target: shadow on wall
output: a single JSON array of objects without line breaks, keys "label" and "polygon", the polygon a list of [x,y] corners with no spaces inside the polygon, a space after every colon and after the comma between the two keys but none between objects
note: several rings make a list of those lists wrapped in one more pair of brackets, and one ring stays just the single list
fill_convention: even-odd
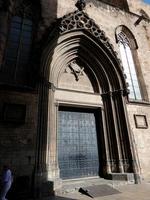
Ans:
[{"label": "shadow on wall", "polygon": [[[35,163],[33,175],[33,181],[31,186],[32,190],[31,193],[36,199],[40,197],[47,196],[54,194],[53,187],[53,182],[48,181],[47,178],[48,177],[47,172],[47,164],[46,160],[47,144],[47,132],[48,110],[49,92],[50,88],[49,77],[50,69],[45,68],[45,67],[42,63],[42,57],[45,56],[43,52],[44,51],[50,37],[51,32],[53,32],[55,27],[56,27],[54,22],[56,21],[57,17],[57,0],[41,0],[41,20],[39,24],[39,29],[37,35],[37,44],[35,54],[35,59],[33,59],[34,63],[35,74],[36,74],[35,84],[38,89],[38,117],[37,119],[38,123],[37,127],[36,144],[36,148]],[[49,61],[49,67],[52,60],[53,54],[53,52],[51,52],[51,57]],[[57,38],[56,40],[56,44],[52,44],[54,45],[54,48],[57,44]]]},{"label": "shadow on wall", "polygon": [[8,196],[8,199],[12,200],[23,199],[21,200],[26,199],[30,196],[30,177],[28,176],[18,176],[20,177],[16,177],[13,183],[11,188],[8,193],[7,198]]},{"label": "shadow on wall", "polygon": [[[8,193],[7,198],[10,200],[28,200],[30,197],[30,200],[31,200],[32,195],[31,195],[30,191],[30,187],[29,184],[30,180],[28,176],[21,176],[23,177],[18,177],[13,184],[13,186]],[[55,196],[51,194],[50,196],[49,194],[50,199],[53,200],[75,200],[75,199],[58,196]],[[47,189],[47,185],[43,185],[43,187],[46,191]],[[37,198],[39,199],[38,197],[33,197],[32,199],[38,200],[37,199]],[[49,188],[49,190],[51,189],[53,188]]]},{"label": "shadow on wall", "polygon": [[[24,172],[20,171],[15,174],[14,181],[10,190],[8,194],[8,199],[13,200],[22,199],[20,200],[27,199],[30,197],[36,196],[37,198],[48,194],[53,191],[53,184],[47,181],[47,176],[42,177],[40,176],[41,179],[36,178],[40,174],[44,174],[46,171],[46,156],[45,154],[46,150],[47,128],[47,121],[48,115],[47,111],[48,103],[48,96],[49,88],[46,86],[48,85],[43,75],[43,69],[41,69],[41,55],[43,51],[43,47],[46,43],[46,39],[50,31],[50,26],[52,30],[52,26],[51,25],[55,19],[56,21],[57,13],[57,0],[32,0],[35,7],[34,11],[36,16],[37,14],[37,25],[38,29],[34,35],[33,39],[35,51],[32,59],[33,71],[31,76],[34,81],[35,88],[38,88],[38,96],[39,100],[38,111],[38,120],[37,118],[38,123],[36,139],[36,149],[32,149],[35,153],[35,163],[31,168],[31,163],[27,163],[30,166],[23,166],[19,168],[27,168],[25,170],[26,172],[29,167],[28,174],[24,175]],[[39,8],[36,10],[37,4],[39,4]],[[30,169],[33,169],[32,176]],[[18,177],[17,173],[22,175]],[[36,13],[37,11],[40,13]]]},{"label": "shadow on wall", "polygon": [[[39,84],[39,81],[41,81],[41,60],[41,56],[43,52],[43,46],[46,44],[49,33],[50,35],[50,31],[53,27],[52,23],[53,24],[56,21],[57,17],[57,0],[38,0],[40,3],[40,12],[41,14],[40,19],[37,26],[38,26],[38,29],[36,33],[35,32],[34,45],[34,51],[32,57],[32,74],[31,74],[33,81],[33,86],[35,86]],[[37,0],[32,0],[35,1]],[[35,11],[36,13],[36,10]]]}]

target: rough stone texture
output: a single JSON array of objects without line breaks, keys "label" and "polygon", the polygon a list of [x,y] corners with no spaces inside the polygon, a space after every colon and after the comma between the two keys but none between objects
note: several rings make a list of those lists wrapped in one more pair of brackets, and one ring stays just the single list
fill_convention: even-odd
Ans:
[{"label": "rough stone texture", "polygon": [[142,9],[149,15],[150,14],[149,5],[150,4],[146,4],[143,0],[138,0],[134,1],[132,0],[128,0],[129,8],[130,6],[130,11],[134,13],[139,14],[140,9]]},{"label": "rough stone texture", "polygon": [[[37,102],[37,98],[35,94],[29,93],[10,92],[4,91],[0,91],[1,95],[0,102],[0,111],[1,115],[0,128],[1,137],[0,142],[0,166],[1,168],[3,164],[9,164],[14,171],[15,177],[21,175],[21,176],[25,175],[32,174],[33,169],[35,161],[36,130],[37,124],[37,106],[36,108]],[[17,123],[9,122],[3,122],[3,113],[4,105],[5,103],[10,104],[21,104],[26,105],[26,112],[25,123],[20,124],[16,122]]]},{"label": "rough stone texture", "polygon": [[0,64],[1,66],[2,62],[5,46],[7,37],[7,29],[8,29],[7,25],[8,17],[6,12],[2,12],[0,16]]},{"label": "rough stone texture", "polygon": [[[150,145],[149,147],[150,139],[149,131],[150,115],[149,105],[145,106],[141,105],[134,105],[130,104],[129,106],[128,104],[128,110],[129,118],[131,129],[131,131],[133,135],[133,139],[136,152],[138,154],[139,158],[139,160],[141,171],[143,178],[149,178],[150,176],[149,168],[150,160],[149,154],[150,150]],[[146,129],[137,129],[136,126],[134,118],[134,114],[139,115],[145,115],[147,119],[148,124],[148,128]]]},{"label": "rough stone texture", "polygon": [[1,11],[0,18],[0,66],[2,63],[4,52],[5,47],[7,38],[9,17],[8,13],[12,13],[14,2],[12,0],[8,0],[4,1],[1,0],[0,3],[0,13]]}]

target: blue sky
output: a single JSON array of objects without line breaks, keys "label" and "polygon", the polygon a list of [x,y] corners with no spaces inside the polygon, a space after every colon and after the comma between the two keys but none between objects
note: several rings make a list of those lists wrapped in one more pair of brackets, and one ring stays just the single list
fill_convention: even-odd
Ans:
[{"label": "blue sky", "polygon": [[144,0],[144,2],[150,4],[150,0]]}]

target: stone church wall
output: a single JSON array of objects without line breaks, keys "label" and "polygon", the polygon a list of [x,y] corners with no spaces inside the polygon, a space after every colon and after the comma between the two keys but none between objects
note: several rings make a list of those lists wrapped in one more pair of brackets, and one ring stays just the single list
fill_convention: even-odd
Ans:
[{"label": "stone church wall", "polygon": [[[37,118],[37,95],[29,93],[11,92],[2,90],[4,91],[0,91],[1,95],[0,102],[0,133],[1,137],[0,144],[0,164],[1,168],[4,164],[9,164],[14,172],[15,176],[21,176],[31,174],[33,170],[35,162],[35,152],[36,140]],[[25,107],[25,116],[22,122],[17,116],[18,114],[21,119],[21,115],[17,113],[17,105]],[[6,107],[11,106],[13,107]]]},{"label": "stone church wall", "polygon": [[[89,16],[89,17],[93,19],[100,28],[105,31],[106,35],[110,40],[110,41],[114,46],[115,49],[118,53],[118,58],[120,58],[118,44],[116,44],[115,35],[115,29],[120,25],[124,25],[129,28],[129,29],[133,34],[137,42],[138,46],[137,52],[141,70],[143,75],[146,88],[148,94],[148,98],[146,103],[140,104],[142,103],[136,103],[128,102],[127,107],[131,129],[135,143],[134,145],[139,158],[142,176],[144,178],[150,177],[149,170],[150,160],[149,155],[150,127],[149,129],[150,119],[150,106],[149,102],[150,94],[150,78],[149,80],[150,72],[150,62],[149,58],[150,54],[150,27],[148,22],[143,20],[141,22],[137,27],[134,24],[140,15],[139,10],[142,9],[149,14],[149,6],[141,2],[143,1],[136,1],[129,0],[129,8],[131,12],[125,12],[123,11],[95,0],[91,1],[87,1],[87,4],[85,10]],[[76,1],[70,0],[66,6],[66,0],[59,0],[58,3],[57,13],[57,17],[62,17],[66,14],[75,10],[74,5]],[[135,123],[134,115],[142,115],[146,116],[148,126],[146,129],[136,128]]]}]

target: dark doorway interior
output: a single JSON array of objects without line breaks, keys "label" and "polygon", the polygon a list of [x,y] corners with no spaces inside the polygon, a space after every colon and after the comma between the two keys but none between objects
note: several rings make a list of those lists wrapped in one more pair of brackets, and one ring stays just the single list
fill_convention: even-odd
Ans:
[{"label": "dark doorway interior", "polygon": [[97,117],[97,110],[85,109],[79,108],[63,107],[59,107],[58,124],[58,157],[60,172],[60,178],[65,179],[79,178],[86,177],[97,176],[99,175],[100,163],[98,145],[101,142],[97,142],[99,137],[97,137],[99,129],[96,123]]}]

